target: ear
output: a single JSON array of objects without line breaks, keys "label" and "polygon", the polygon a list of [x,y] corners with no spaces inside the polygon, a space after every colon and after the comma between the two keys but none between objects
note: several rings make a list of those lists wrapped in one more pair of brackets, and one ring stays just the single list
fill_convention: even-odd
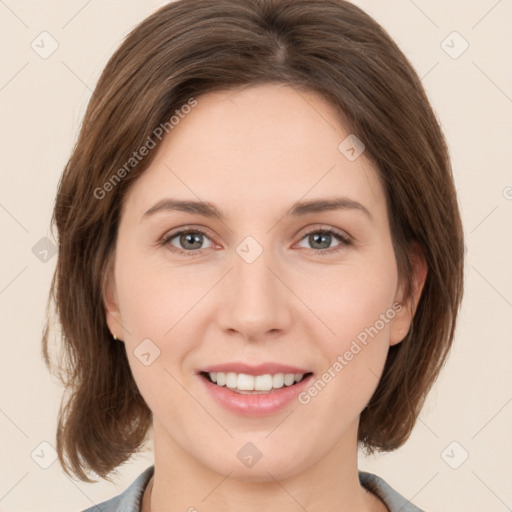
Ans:
[{"label": "ear", "polygon": [[413,288],[409,297],[405,297],[404,288],[404,282],[401,283],[395,299],[402,306],[400,310],[396,309],[397,313],[391,322],[390,339],[390,345],[395,345],[402,341],[406,336],[410,329],[421,295],[425,282],[428,270],[423,251],[421,245],[415,241],[411,246],[409,253],[409,260],[411,264],[413,276]]},{"label": "ear", "polygon": [[116,286],[114,269],[115,253],[112,253],[107,266],[103,288],[103,303],[106,316],[106,321],[111,334],[121,341],[124,339],[124,333],[122,325]]}]

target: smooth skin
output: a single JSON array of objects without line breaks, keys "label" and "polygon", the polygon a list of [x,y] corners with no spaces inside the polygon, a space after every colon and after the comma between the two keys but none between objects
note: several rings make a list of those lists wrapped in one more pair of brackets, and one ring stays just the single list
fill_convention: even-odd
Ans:
[{"label": "smooth skin", "polygon": [[[111,332],[124,341],[133,376],[153,416],[155,471],[151,500],[151,512],[201,510],[212,512],[295,512],[302,507],[310,512],[387,511],[385,504],[358,483],[357,434],[359,417],[377,387],[390,345],[401,342],[408,332],[428,271],[421,251],[410,254],[415,274],[415,292],[408,302],[403,296],[392,245],[384,191],[374,168],[364,153],[352,162],[337,147],[350,134],[342,127],[331,106],[320,97],[282,84],[264,84],[234,91],[207,94],[197,98],[198,104],[165,138],[152,163],[127,192],[123,206],[115,253],[105,295],[106,318]],[[295,401],[280,412],[266,417],[245,417],[225,410],[206,393],[197,371],[206,366],[235,360],[253,364],[272,361],[311,369],[317,379],[349,348],[352,341],[398,302],[404,306],[307,405]],[[285,216],[294,202],[343,196],[364,205],[371,216],[356,208],[315,212],[299,217]],[[143,214],[163,198],[212,202],[226,217],[222,220],[184,211],[162,210],[147,216]],[[161,352],[151,364],[145,365],[133,353],[144,339],[149,339]],[[237,253],[237,248],[250,235],[264,252],[250,264]],[[236,456],[245,443],[254,443],[263,457],[249,469]],[[321,230],[330,228],[353,241],[348,246],[332,235],[321,238]],[[186,227],[190,236],[169,236]]]}]

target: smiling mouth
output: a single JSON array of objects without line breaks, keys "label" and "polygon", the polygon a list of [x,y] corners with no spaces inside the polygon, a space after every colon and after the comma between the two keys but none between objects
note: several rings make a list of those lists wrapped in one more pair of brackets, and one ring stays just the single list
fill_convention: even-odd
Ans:
[{"label": "smiling mouth", "polygon": [[225,387],[230,389],[234,392],[242,394],[267,394],[277,391],[282,388],[292,387],[312,375],[312,372],[307,372],[303,374],[281,373],[257,375],[255,376],[241,373],[229,372],[200,372],[201,377],[220,387]]}]

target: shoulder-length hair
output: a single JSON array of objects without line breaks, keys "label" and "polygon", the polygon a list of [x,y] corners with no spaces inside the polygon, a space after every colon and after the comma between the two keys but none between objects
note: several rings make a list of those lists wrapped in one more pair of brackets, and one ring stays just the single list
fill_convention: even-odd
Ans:
[{"label": "shoulder-length hair", "polygon": [[[130,186],[152,162],[157,149],[148,150],[142,159],[133,155],[164,129],[172,137],[170,118],[207,92],[232,90],[264,83],[287,84],[301,91],[311,91],[326,99],[339,115],[340,124],[364,142],[366,155],[374,164],[385,190],[392,240],[400,278],[405,284],[406,295],[412,293],[412,267],[408,255],[412,243],[420,244],[429,270],[410,330],[402,342],[391,346],[378,387],[360,417],[358,440],[367,453],[394,450],[407,441],[428,393],[443,366],[454,336],[456,320],[463,293],[463,232],[449,156],[444,136],[419,78],[410,63],[383,28],[359,8],[345,0],[178,0],[163,7],[136,26],[109,60],[90,99],[75,146],[59,183],[51,226],[58,228],[58,259],[49,294],[43,338],[43,354],[50,371],[55,371],[68,390],[61,403],[57,432],[57,452],[64,470],[90,482],[85,472],[91,470],[106,480],[109,474],[144,445],[153,418],[133,379],[123,344],[113,339],[107,326],[104,302],[105,279],[112,261],[123,198]],[[51,303],[55,305],[60,327],[61,357],[58,364],[50,358],[49,345]]]}]

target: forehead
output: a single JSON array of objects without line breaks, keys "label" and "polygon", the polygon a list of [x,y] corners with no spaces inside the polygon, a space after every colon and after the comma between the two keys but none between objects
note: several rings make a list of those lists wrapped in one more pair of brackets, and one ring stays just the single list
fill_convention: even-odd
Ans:
[{"label": "forehead", "polygon": [[385,208],[384,194],[374,168],[363,152],[356,160],[349,160],[343,150],[343,142],[351,135],[331,105],[318,95],[281,84],[266,84],[239,90],[210,93],[196,98],[197,104],[188,114],[180,116],[179,122],[163,140],[153,161],[130,189],[125,203],[131,208],[145,211],[166,194],[183,199],[203,200],[222,205],[222,210],[239,209],[264,209],[268,212],[273,204],[281,209],[283,204],[320,197],[347,196],[366,204],[374,210]]}]

